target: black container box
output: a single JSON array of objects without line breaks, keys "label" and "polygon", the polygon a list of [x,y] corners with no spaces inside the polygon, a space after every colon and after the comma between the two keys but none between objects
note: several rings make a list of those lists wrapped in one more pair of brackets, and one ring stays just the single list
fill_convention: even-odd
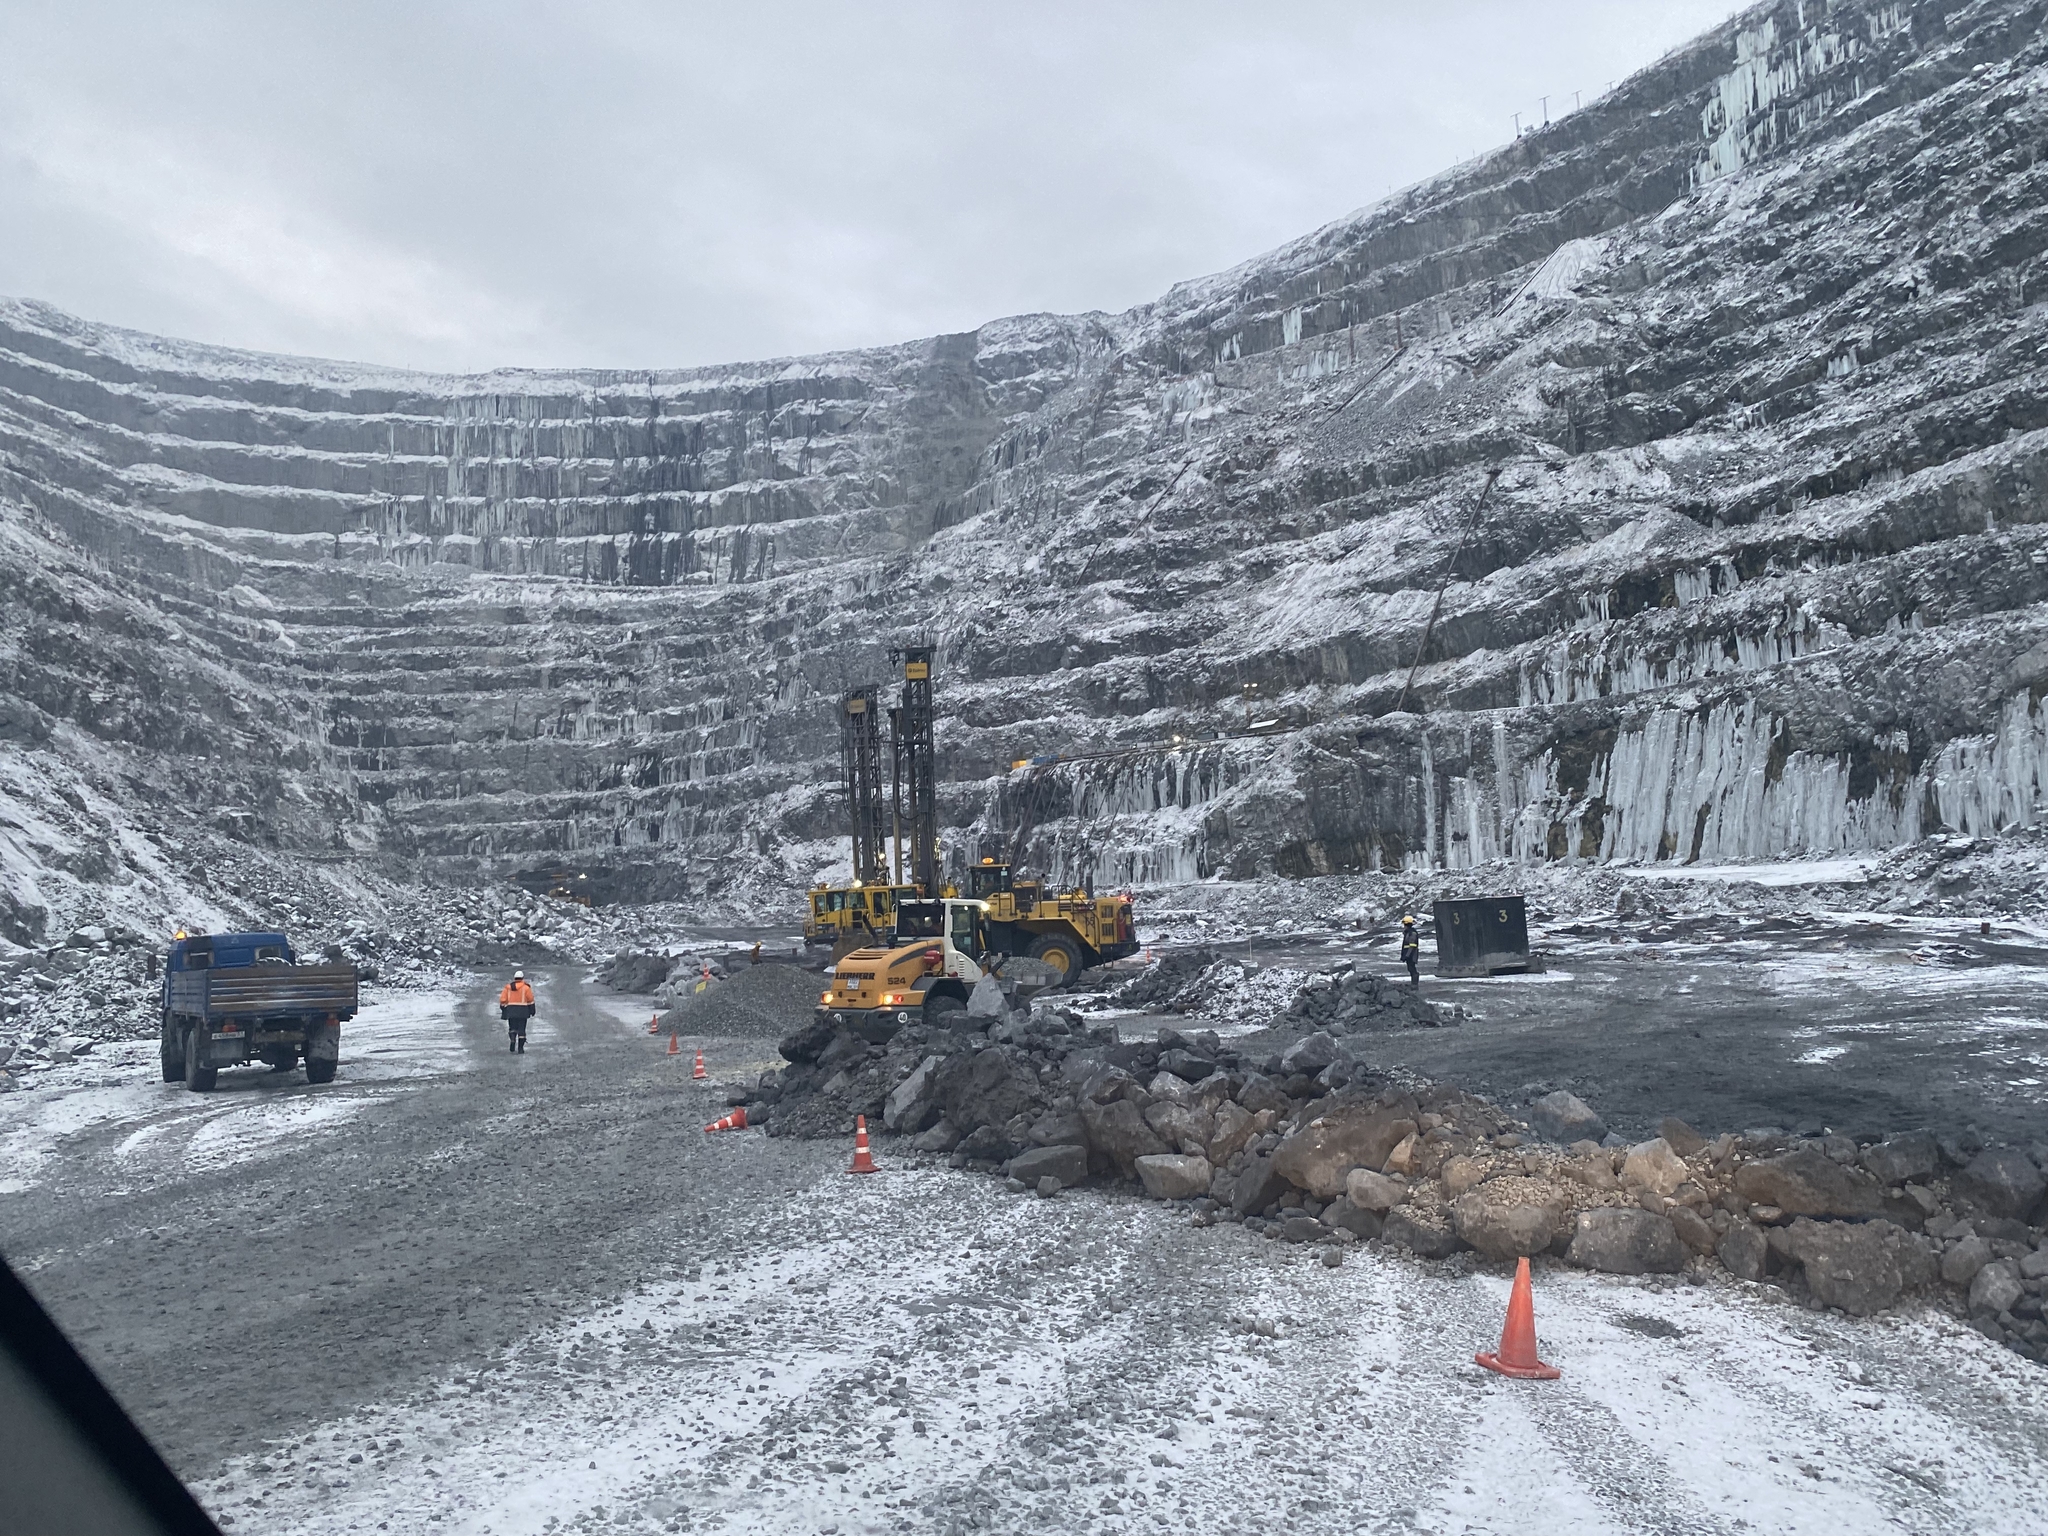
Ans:
[{"label": "black container box", "polygon": [[1494,897],[1436,901],[1433,907],[1438,976],[1472,977],[1531,970],[1525,900],[1520,894]]}]

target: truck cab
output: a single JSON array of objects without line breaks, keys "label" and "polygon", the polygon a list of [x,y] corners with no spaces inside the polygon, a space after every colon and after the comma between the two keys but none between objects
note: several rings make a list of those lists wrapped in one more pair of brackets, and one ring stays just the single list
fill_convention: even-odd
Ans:
[{"label": "truck cab", "polygon": [[355,965],[344,962],[301,964],[283,932],[255,932],[212,935],[179,933],[166,954],[161,1000],[161,1060],[164,1082],[182,1081],[196,1093],[212,1090],[220,1067],[261,1063],[277,1071],[288,1070],[303,1058],[309,1083],[331,1082],[336,1069],[341,1021],[357,1013],[360,983]]},{"label": "truck cab", "polygon": [[895,944],[856,950],[840,959],[816,1012],[835,1025],[856,1025],[873,1038],[887,1038],[896,1029],[917,1020],[932,1022],[965,1009],[969,993],[996,959],[986,903],[972,899],[903,900],[895,907]]}]

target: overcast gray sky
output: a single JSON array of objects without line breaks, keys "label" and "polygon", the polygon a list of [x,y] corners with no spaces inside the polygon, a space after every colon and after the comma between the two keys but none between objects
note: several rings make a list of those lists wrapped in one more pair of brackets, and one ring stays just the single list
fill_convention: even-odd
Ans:
[{"label": "overcast gray sky", "polygon": [[0,290],[122,325],[235,346],[434,368],[506,365],[673,366],[775,356],[963,330],[1012,312],[1119,309],[1246,258],[1513,135],[1512,113],[1559,115],[1737,10],[1731,0],[1444,0],[1394,3],[772,4],[311,3],[7,3],[0,7]]}]

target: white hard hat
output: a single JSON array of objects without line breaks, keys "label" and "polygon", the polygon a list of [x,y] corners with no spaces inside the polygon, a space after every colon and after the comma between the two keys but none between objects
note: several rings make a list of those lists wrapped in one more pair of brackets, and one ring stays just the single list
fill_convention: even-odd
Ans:
[{"label": "white hard hat", "polygon": [[524,975],[523,970],[515,970],[513,979],[518,980],[524,979]]}]

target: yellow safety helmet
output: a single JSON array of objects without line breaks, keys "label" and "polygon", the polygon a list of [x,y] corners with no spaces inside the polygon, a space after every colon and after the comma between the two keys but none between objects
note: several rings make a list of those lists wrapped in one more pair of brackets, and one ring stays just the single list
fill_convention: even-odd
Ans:
[{"label": "yellow safety helmet", "polygon": [[1407,915],[1402,918],[1403,925],[1412,925],[1417,921],[1413,915]]}]

